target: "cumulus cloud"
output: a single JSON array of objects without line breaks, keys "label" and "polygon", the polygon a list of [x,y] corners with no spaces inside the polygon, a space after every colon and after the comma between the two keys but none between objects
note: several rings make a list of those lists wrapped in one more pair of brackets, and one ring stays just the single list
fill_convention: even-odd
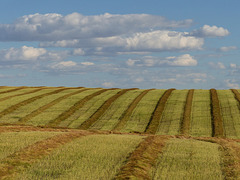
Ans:
[{"label": "cumulus cloud", "polygon": [[235,46],[225,46],[220,48],[219,47],[219,51],[223,52],[227,52],[232,50],[236,50],[238,48]]},{"label": "cumulus cloud", "polygon": [[155,67],[160,66],[158,67],[165,66],[196,66],[197,64],[197,60],[192,56],[188,54],[182,54],[184,55],[161,58],[150,56],[146,56],[141,59],[128,59],[126,62],[127,65],[130,66],[136,66]]},{"label": "cumulus cloud", "polygon": [[47,50],[43,48],[39,48],[24,46],[23,46],[19,48],[12,48],[8,49],[0,50],[0,54],[1,58],[0,61],[27,61],[46,60],[61,60],[66,57],[67,57],[68,52],[64,51],[59,52],[55,51],[47,51]]},{"label": "cumulus cloud", "polygon": [[228,30],[223,28],[224,27],[220,27],[214,26],[205,25],[199,29],[195,30],[190,33],[190,35],[200,37],[223,37],[229,35],[229,31]]},{"label": "cumulus cloud", "polygon": [[102,15],[89,16],[85,16],[78,13],[74,13],[64,16],[60,14],[40,14],[36,13],[38,14],[26,15],[21,17],[17,19],[14,23],[10,24],[0,24],[0,41],[47,41],[64,40],[99,37],[107,37],[135,32],[138,31],[144,31],[157,28],[158,29],[165,29],[181,27],[187,27],[192,24],[192,20],[174,21],[169,20],[161,16],[157,16],[145,14],[129,14],[123,15],[106,13]]},{"label": "cumulus cloud", "polygon": [[197,60],[192,57],[192,56],[188,54],[186,54],[176,57],[172,57],[166,58],[169,60],[168,64],[174,66],[196,66],[197,64]]},{"label": "cumulus cloud", "polygon": [[42,47],[71,47],[80,48],[80,54],[83,54],[84,49],[89,53],[99,52],[103,53],[110,52],[120,53],[125,52],[145,52],[168,51],[192,50],[200,50],[204,42],[203,38],[201,38],[190,36],[185,36],[189,33],[185,32],[185,33],[181,32],[162,30],[148,32],[140,33],[136,33],[126,36],[118,36],[101,38],[83,39],[76,40],[76,39],[72,40],[68,40],[53,42],[44,42],[39,45]]},{"label": "cumulus cloud", "polygon": [[1,49],[0,54],[3,60],[37,60],[37,59],[45,54],[46,54],[47,51],[45,49],[41,48],[37,48],[31,47],[23,46],[20,48],[11,48],[6,50],[2,50]]}]

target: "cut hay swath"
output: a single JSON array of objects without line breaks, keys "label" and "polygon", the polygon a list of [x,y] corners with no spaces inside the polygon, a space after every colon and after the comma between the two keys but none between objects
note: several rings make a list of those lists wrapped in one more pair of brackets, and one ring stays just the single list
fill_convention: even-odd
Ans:
[{"label": "cut hay swath", "polygon": [[49,126],[58,126],[58,124],[65,119],[66,119],[76,112],[79,108],[83,107],[84,104],[88,101],[96,96],[97,96],[107,91],[109,89],[103,89],[101,90],[100,90],[96,92],[85,97],[79,101],[77,102],[66,111],[61,114],[55,119],[49,122],[48,125]]},{"label": "cut hay swath", "polygon": [[76,133],[72,132],[70,133],[65,133],[57,135],[54,136],[41,141],[39,141],[31,145],[16,152],[1,160],[0,167],[0,179],[5,178],[7,178],[20,169],[26,168],[28,166],[43,156],[48,154],[55,149],[66,143],[71,141],[74,139],[79,138],[92,133],[90,133],[84,132],[86,133],[80,132]]},{"label": "cut hay swath", "polygon": [[78,127],[85,121],[90,118],[90,116],[96,112],[104,103],[107,100],[111,97],[118,93],[118,92],[122,90],[119,89],[111,89],[99,95],[94,97],[90,100],[84,104],[84,106],[80,108],[73,114],[69,117],[63,121],[57,126],[61,127],[76,128]]},{"label": "cut hay swath", "polygon": [[135,88],[133,89],[126,89],[122,90],[115,95],[108,99],[94,114],[87,120],[82,123],[79,127],[79,129],[87,129],[99,119],[99,117],[101,117],[111,104],[117,99],[128,91],[131,90],[135,90]]},{"label": "cut hay swath", "polygon": [[67,89],[69,88],[62,88],[60,89],[59,89],[49,92],[36,96],[30,98],[20,102],[9,107],[0,112],[0,118],[7,114],[8,114],[14,111],[20,107],[33,102],[44,97],[57,93],[58,93]]},{"label": "cut hay swath", "polygon": [[212,122],[213,130],[212,135],[215,137],[223,137],[224,135],[223,122],[222,120],[220,106],[218,97],[216,89],[210,89],[211,97],[211,106],[212,118]]},{"label": "cut hay swath", "polygon": [[189,131],[191,124],[191,116],[192,108],[192,104],[194,89],[192,89],[188,91],[188,93],[186,103],[184,108],[184,112],[182,121],[181,126],[181,132],[179,132],[183,135],[189,135]]},{"label": "cut hay swath", "polygon": [[168,99],[168,98],[175,89],[168,89],[159,100],[157,105],[148,124],[145,130],[145,132],[151,134],[155,134],[158,128],[160,119],[166,103]]},{"label": "cut hay swath", "polygon": [[84,89],[80,88],[80,90],[77,90],[72,92],[68,94],[66,94],[52,101],[51,102],[44,105],[34,111],[33,111],[29,114],[28,114],[25,116],[21,118],[20,118],[18,122],[21,124],[25,123],[32,118],[38,115],[47,109],[53,106],[61,101],[74,95],[82,92],[88,89]]},{"label": "cut hay swath", "polygon": [[155,134],[160,135],[176,135],[180,133],[180,126],[184,112],[184,106],[186,103],[187,96],[188,92],[188,90],[176,90],[172,92],[167,101],[164,107],[164,109],[161,116],[159,120],[159,124],[157,130]]},{"label": "cut hay swath", "polygon": [[169,138],[157,136],[149,136],[143,140],[135,150],[130,155],[127,160],[125,166],[121,167],[120,171],[114,179],[118,180],[127,179],[143,179],[148,180],[152,179],[151,174],[155,167],[157,158],[160,154],[162,151],[163,146],[164,148],[165,141]]},{"label": "cut hay swath", "polygon": [[226,137],[229,138],[240,138],[240,117],[239,102],[233,97],[235,96],[233,92],[230,90],[217,90],[220,104],[221,111],[221,115],[223,122],[224,132]]},{"label": "cut hay swath", "polygon": [[118,131],[122,129],[123,128],[130,117],[133,111],[136,107],[137,105],[141,100],[151,89],[147,90],[144,91],[136,97],[132,103],[131,103],[127,109],[121,116],[118,123],[117,123],[113,129],[113,130]]}]

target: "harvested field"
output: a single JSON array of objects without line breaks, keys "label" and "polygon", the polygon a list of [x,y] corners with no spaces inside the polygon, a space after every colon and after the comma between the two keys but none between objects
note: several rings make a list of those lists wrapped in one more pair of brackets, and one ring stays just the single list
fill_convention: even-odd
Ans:
[{"label": "harvested field", "polygon": [[77,87],[73,88],[59,87],[9,87],[1,86],[0,92],[0,179],[100,179],[204,179],[240,179],[240,95],[239,90],[204,90],[196,89],[192,90],[158,89],[110,89]]}]

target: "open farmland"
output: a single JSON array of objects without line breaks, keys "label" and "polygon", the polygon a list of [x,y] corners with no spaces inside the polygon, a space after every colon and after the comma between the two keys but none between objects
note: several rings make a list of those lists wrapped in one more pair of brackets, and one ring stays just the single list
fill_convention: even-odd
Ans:
[{"label": "open farmland", "polygon": [[60,87],[0,87],[0,173],[0,179],[177,179],[227,179],[240,179],[240,95],[238,90],[180,90],[170,89],[166,90],[156,89],[111,89],[78,87],[74,88]]}]

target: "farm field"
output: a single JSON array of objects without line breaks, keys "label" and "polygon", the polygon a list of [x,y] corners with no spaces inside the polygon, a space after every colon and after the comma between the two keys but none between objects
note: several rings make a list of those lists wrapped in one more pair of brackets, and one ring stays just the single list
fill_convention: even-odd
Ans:
[{"label": "farm field", "polygon": [[9,87],[1,86],[0,92],[0,179],[177,179],[227,179],[240,179],[240,94],[238,90],[210,90],[140,89],[135,88],[129,89],[110,89],[77,87],[73,88],[67,87]]}]

